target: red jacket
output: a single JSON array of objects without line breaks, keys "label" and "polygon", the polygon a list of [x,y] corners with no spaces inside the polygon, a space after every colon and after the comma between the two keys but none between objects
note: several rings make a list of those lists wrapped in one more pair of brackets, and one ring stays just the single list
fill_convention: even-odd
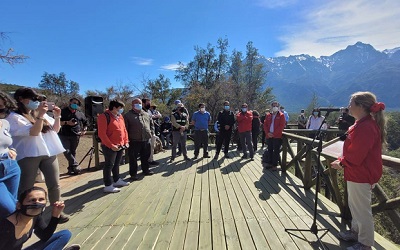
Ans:
[{"label": "red jacket", "polygon": [[128,136],[125,125],[124,119],[122,115],[119,115],[117,120],[115,117],[108,109],[104,112],[108,112],[110,117],[110,122],[107,126],[107,119],[104,114],[100,114],[97,119],[98,127],[98,134],[100,138],[102,143],[109,148],[112,148],[112,145],[118,146],[119,145],[124,145],[128,144]]},{"label": "red jacket", "polygon": [[359,120],[357,120],[354,125],[349,128],[347,137],[344,142],[343,151],[343,156],[339,157],[339,161],[344,165],[344,177],[346,181],[350,181],[358,183],[365,183],[374,184],[378,182],[382,175],[383,168],[382,157],[382,147],[380,130],[374,119],[369,115]]},{"label": "red jacket", "polygon": [[[284,115],[282,112],[278,111],[276,114],[274,121],[274,125],[273,138],[282,138],[282,133],[284,129],[286,124],[286,120]],[[266,136],[267,140],[269,138],[268,135],[268,134],[270,131],[270,127],[272,123],[273,115],[271,113],[267,115],[264,121],[264,129]]]},{"label": "red jacket", "polygon": [[252,123],[253,115],[251,111],[247,111],[246,113],[240,112],[236,115],[236,119],[238,124],[238,129],[239,133],[250,131],[252,130]]}]

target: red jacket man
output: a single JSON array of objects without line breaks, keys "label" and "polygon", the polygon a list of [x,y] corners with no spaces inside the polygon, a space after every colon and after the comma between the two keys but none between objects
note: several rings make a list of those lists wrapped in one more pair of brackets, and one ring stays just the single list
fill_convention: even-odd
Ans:
[{"label": "red jacket man", "polygon": [[277,170],[278,163],[280,160],[280,148],[282,144],[282,133],[285,127],[286,123],[285,117],[283,113],[279,111],[279,103],[275,101],[271,104],[272,108],[272,113],[268,114],[265,119],[264,124],[264,129],[266,136],[268,148],[268,157],[266,163],[267,163],[267,167],[272,169],[273,171]]},{"label": "red jacket man", "polygon": [[247,154],[246,145],[250,155],[250,159],[253,160],[254,155],[254,151],[252,143],[252,122],[253,116],[252,111],[248,111],[248,106],[245,102],[241,107],[241,111],[236,115],[237,125],[238,123],[238,129],[240,141],[242,148],[243,154],[242,158],[245,159],[247,158]]}]

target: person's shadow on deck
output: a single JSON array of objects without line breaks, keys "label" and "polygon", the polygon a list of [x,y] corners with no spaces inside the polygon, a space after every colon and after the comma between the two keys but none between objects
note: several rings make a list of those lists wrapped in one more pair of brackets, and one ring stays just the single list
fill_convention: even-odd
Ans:
[{"label": "person's shadow on deck", "polygon": [[[103,186],[102,178],[99,179],[93,180],[88,181],[85,185],[79,186],[69,191],[62,194],[61,197],[63,197],[65,205],[66,205],[64,211],[67,214],[73,214],[82,210],[85,206],[85,204],[98,199],[106,195],[102,192]],[[72,197],[69,200],[68,197]],[[86,190],[90,189],[90,191]]]},{"label": "person's shadow on deck", "polygon": [[278,182],[275,178],[277,177],[275,176],[271,176],[275,174],[274,173],[270,171],[266,170],[261,176],[259,180],[255,182],[254,183],[255,187],[260,191],[259,196],[260,199],[265,201],[269,199],[271,195],[272,194],[276,194],[280,192],[281,188]]}]

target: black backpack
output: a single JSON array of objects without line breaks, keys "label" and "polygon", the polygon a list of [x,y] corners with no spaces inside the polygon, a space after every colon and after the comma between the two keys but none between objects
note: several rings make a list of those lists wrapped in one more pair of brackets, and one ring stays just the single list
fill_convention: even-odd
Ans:
[{"label": "black backpack", "polygon": [[[98,134],[98,127],[94,132],[94,134],[95,138],[98,143],[101,143],[101,140]],[[110,121],[110,114],[107,112],[102,113],[105,115],[107,122],[107,126],[109,125]]]}]

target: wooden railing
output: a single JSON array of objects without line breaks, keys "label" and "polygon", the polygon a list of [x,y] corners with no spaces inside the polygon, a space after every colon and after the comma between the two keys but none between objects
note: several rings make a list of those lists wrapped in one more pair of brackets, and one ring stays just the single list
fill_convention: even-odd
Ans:
[{"label": "wooden railing", "polygon": [[[315,170],[318,165],[318,156],[317,147],[320,142],[307,136],[317,131],[301,129],[285,129],[283,138],[282,159],[281,165],[283,171],[286,171],[293,167],[295,175],[302,180],[305,189],[309,189],[316,184],[316,179]],[[325,188],[325,196],[333,201],[338,205],[341,212],[341,217],[347,219],[352,218],[349,210],[347,200],[346,183],[343,183],[344,190],[341,191],[338,184],[338,171],[330,167],[330,163],[335,160],[341,153],[342,144],[336,134],[343,132],[336,129],[324,130],[327,140],[322,143],[321,162],[320,160],[322,182]],[[372,210],[374,214],[384,212],[392,221],[400,233],[400,214],[396,211],[400,206],[400,197],[389,198],[378,183],[373,190],[378,202],[372,205]],[[383,155],[383,165],[388,168],[400,171],[400,159]],[[294,142],[298,147],[294,151]]]}]

